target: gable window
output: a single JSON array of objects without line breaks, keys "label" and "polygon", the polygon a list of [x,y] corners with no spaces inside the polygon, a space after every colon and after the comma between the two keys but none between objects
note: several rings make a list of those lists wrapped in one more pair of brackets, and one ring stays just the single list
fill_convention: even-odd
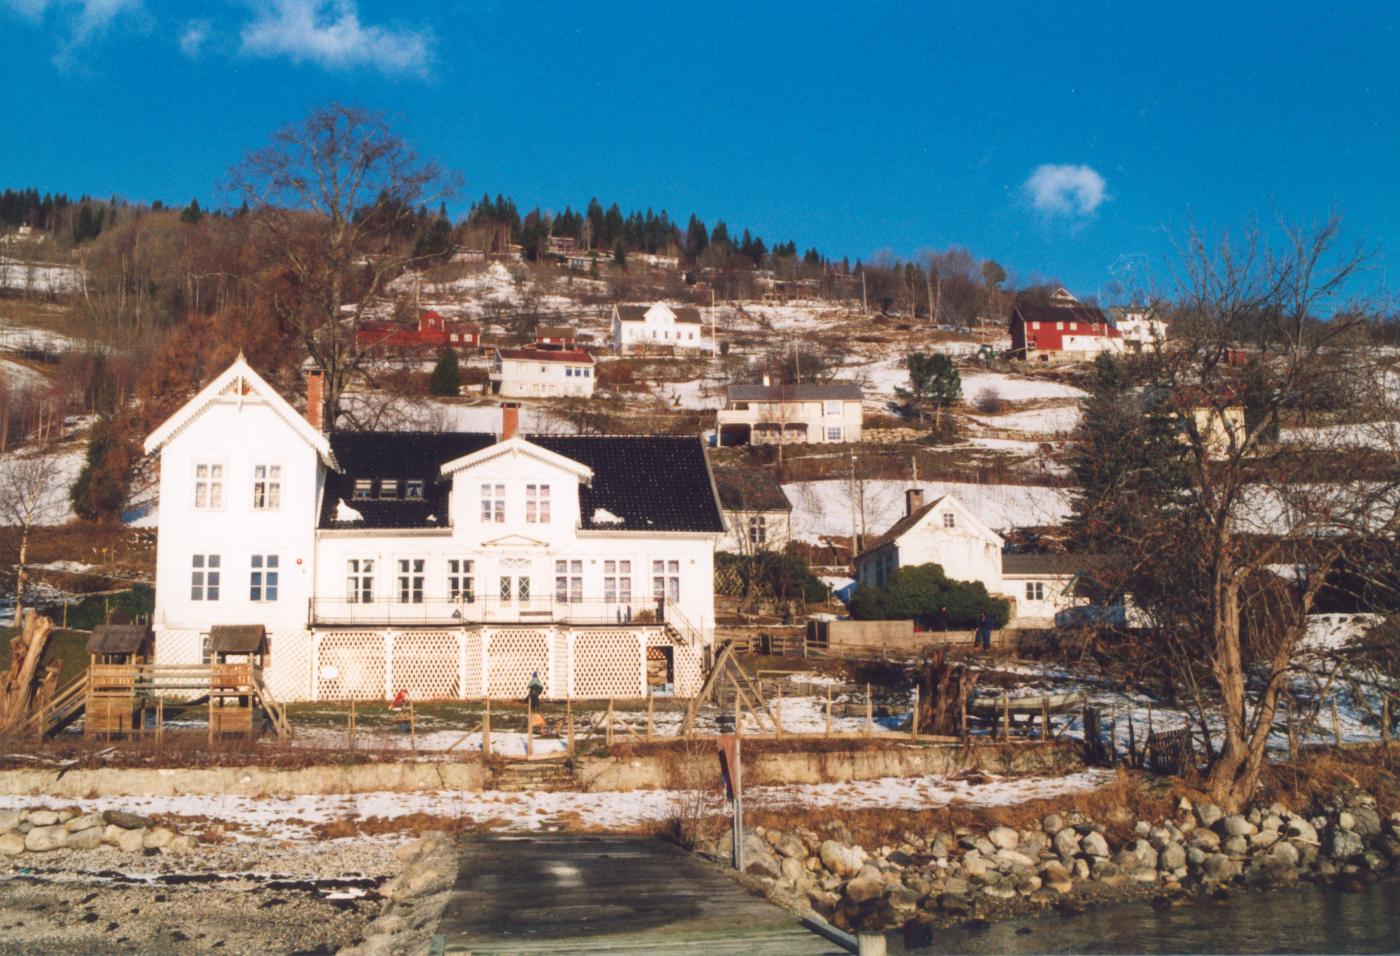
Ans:
[{"label": "gable window", "polygon": [[402,558],[397,560],[397,582],[399,603],[412,604],[423,604],[426,559],[420,558]]},{"label": "gable window", "polygon": [[1043,582],[1026,582],[1026,599],[1032,601],[1040,601],[1044,599],[1044,586]]},{"label": "gable window", "polygon": [[762,549],[767,542],[766,529],[766,516],[760,515],[753,515],[748,518],[748,528],[749,544],[755,549]]},{"label": "gable window", "polygon": [[195,463],[194,508],[202,510],[221,510],[224,506],[224,464],[215,462]]},{"label": "gable window", "polygon": [[403,497],[407,500],[421,500],[424,496],[424,482],[421,480],[406,480],[404,486],[404,493]]},{"label": "gable window", "polygon": [[555,599],[558,603],[576,603],[583,601],[583,562],[579,560],[556,560]]},{"label": "gable window", "polygon": [[375,558],[349,558],[347,562],[347,580],[346,594],[348,603],[372,603],[374,598],[374,582]]},{"label": "gable window", "polygon": [[253,476],[253,509],[258,510],[279,510],[282,478],[282,466],[277,464],[254,465]]},{"label": "gable window", "polygon": [[249,600],[255,602],[274,602],[278,600],[279,582],[279,557],[275,555],[252,555],[250,565],[250,589]]},{"label": "gable window", "polygon": [[673,601],[679,601],[680,593],[679,560],[664,561],[656,560],[652,562],[653,583],[653,598],[658,601],[666,600]]},{"label": "gable window", "polygon": [[399,483],[398,479],[384,479],[380,481],[379,496],[382,499],[394,499],[398,497]]},{"label": "gable window", "polygon": [[617,561],[609,560],[604,562],[604,600],[608,603],[630,603],[632,599],[632,577],[631,560],[625,560]]},{"label": "gable window", "polygon": [[526,523],[533,523],[545,524],[550,522],[550,486],[546,484],[532,484],[526,484],[526,500],[525,507]]},{"label": "gable window", "polygon": [[451,558],[447,560],[449,598],[452,602],[469,603],[474,603],[475,599],[474,580],[474,564],[472,560]]},{"label": "gable window", "polygon": [[373,482],[369,479],[356,479],[353,491],[353,499],[362,500],[371,498],[373,493]]},{"label": "gable window", "polygon": [[503,484],[481,484],[481,519],[483,523],[504,523],[505,517],[505,488]]},{"label": "gable window", "polygon": [[956,527],[956,517],[954,513],[950,512],[944,512],[942,518],[943,527],[948,528],[952,528]]},{"label": "gable window", "polygon": [[216,554],[196,554],[192,556],[191,575],[191,601],[219,601],[221,556]]},{"label": "gable window", "polygon": [[828,416],[837,416],[841,414],[842,410],[842,403],[839,401],[824,401],[824,413]]}]

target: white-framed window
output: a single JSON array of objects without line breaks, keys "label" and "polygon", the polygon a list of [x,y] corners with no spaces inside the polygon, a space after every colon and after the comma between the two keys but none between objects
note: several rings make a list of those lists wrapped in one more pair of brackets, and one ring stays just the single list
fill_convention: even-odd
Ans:
[{"label": "white-framed window", "polygon": [[1040,601],[1044,599],[1044,582],[1030,581],[1026,583],[1026,599],[1030,601]]},{"label": "white-framed window", "polygon": [[250,560],[250,577],[249,600],[255,602],[274,602],[278,600],[280,572],[278,555],[260,555],[254,554]]},{"label": "white-framed window", "polygon": [[281,464],[255,464],[253,470],[253,510],[279,510],[281,501],[282,469]]},{"label": "white-framed window", "polygon": [[424,591],[426,558],[398,558],[397,563],[397,591],[399,604],[421,604],[424,600]]},{"label": "white-framed window", "polygon": [[375,558],[349,558],[347,562],[347,578],[346,595],[348,603],[372,603],[374,599],[374,582]]},{"label": "white-framed window", "polygon": [[748,531],[749,543],[754,549],[759,549],[765,546],[767,541],[766,528],[766,516],[760,515],[751,515],[748,519]]},{"label": "white-framed window", "polygon": [[526,523],[550,524],[550,484],[526,484],[526,496],[525,509]]},{"label": "white-framed window", "polygon": [[404,493],[403,497],[407,500],[421,500],[424,496],[424,480],[411,479],[404,482]]},{"label": "white-framed window", "polygon": [[352,496],[354,500],[361,500],[370,499],[373,494],[373,481],[369,479],[356,479],[354,485]]},{"label": "white-framed window", "polygon": [[222,510],[224,506],[224,479],[225,465],[220,462],[197,462],[194,467],[194,493],[193,498],[194,508],[200,510]]},{"label": "white-framed window", "polygon": [[663,599],[671,601],[679,601],[680,595],[679,560],[664,561],[655,559],[652,563],[653,589],[653,598],[658,601]]},{"label": "white-framed window", "polygon": [[451,602],[471,603],[475,602],[474,573],[474,563],[471,559],[449,558],[447,562],[448,594]]},{"label": "white-framed window", "polygon": [[826,436],[828,441],[835,442],[840,442],[843,437],[843,429],[839,426],[826,427]]},{"label": "white-framed window", "polygon": [[511,603],[513,599],[517,599],[522,603],[529,603],[531,594],[531,579],[527,576],[512,577],[508,575],[504,575],[499,578],[499,591],[500,599],[503,604]]},{"label": "white-framed window", "polygon": [[839,416],[842,412],[842,403],[839,401],[833,401],[829,400],[823,402],[824,408],[824,414],[827,416]]},{"label": "white-framed window", "polygon": [[481,488],[481,517],[482,523],[505,523],[505,486],[501,484],[494,484],[482,483]]},{"label": "white-framed window", "polygon": [[942,518],[943,527],[948,528],[952,528],[956,527],[956,517],[954,513],[950,512],[944,512]]},{"label": "white-framed window", "polygon": [[384,499],[397,499],[399,495],[399,479],[383,479],[380,481],[379,494],[379,498]]},{"label": "white-framed window", "polygon": [[191,601],[219,601],[221,578],[221,557],[217,554],[193,554],[191,566]]},{"label": "white-framed window", "polygon": [[603,581],[605,602],[626,604],[632,601],[632,569],[630,560],[605,560],[604,565],[604,576]]},{"label": "white-framed window", "polygon": [[555,600],[559,603],[577,603],[583,601],[583,560],[555,560]]}]

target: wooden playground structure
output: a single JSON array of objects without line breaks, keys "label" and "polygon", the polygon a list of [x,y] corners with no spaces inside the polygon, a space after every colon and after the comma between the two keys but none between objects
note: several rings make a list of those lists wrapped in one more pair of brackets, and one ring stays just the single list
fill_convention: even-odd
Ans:
[{"label": "wooden playground structure", "polygon": [[53,736],[81,718],[86,738],[133,737],[152,732],[158,740],[164,737],[166,700],[179,700],[183,711],[207,702],[209,741],[226,736],[254,736],[258,726],[254,715],[260,710],[280,740],[290,736],[291,730],[284,707],[269,694],[261,674],[268,647],[262,626],[214,626],[210,632],[210,663],[166,666],[153,663],[153,639],[148,625],[98,625],[88,643],[89,665],[83,674],[55,693],[38,695],[24,728],[41,737]]}]

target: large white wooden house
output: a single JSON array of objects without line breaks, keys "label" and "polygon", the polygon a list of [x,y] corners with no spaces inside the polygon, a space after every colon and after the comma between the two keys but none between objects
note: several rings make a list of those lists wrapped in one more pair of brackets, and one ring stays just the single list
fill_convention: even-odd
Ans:
[{"label": "large white wooden house", "polygon": [[1075,596],[1073,562],[1065,556],[1005,554],[1005,539],[987,525],[953,495],[945,495],[925,503],[922,489],[906,490],[906,514],[880,536],[868,543],[855,560],[857,586],[885,587],[900,568],[932,563],[940,565],[949,579],[981,582],[989,593],[1011,599],[1013,627],[1052,627],[1058,616],[1084,603]]},{"label": "large white wooden house", "polygon": [[537,348],[495,349],[489,379],[492,392],[503,397],[593,397],[595,383],[595,361],[589,353],[575,348]]},{"label": "large white wooden house", "polygon": [[515,433],[516,409],[505,408],[501,433],[322,433],[240,358],[148,437],[146,451],[160,454],[160,502],[154,625],[158,663],[196,663],[208,659],[210,628],[218,624],[263,627],[270,645],[265,677],[274,696],[286,700],[380,699],[405,688],[413,698],[521,698],[536,671],[551,698],[639,697],[649,694],[692,695],[700,686],[703,655],[714,638],[713,554],[725,529],[705,448],[697,438],[524,436]]},{"label": "large white wooden house", "polygon": [[638,304],[618,304],[613,307],[611,332],[613,348],[619,354],[641,351],[699,351],[711,348],[704,335],[703,322],[699,309],[693,306],[670,306],[660,301],[649,306]]}]

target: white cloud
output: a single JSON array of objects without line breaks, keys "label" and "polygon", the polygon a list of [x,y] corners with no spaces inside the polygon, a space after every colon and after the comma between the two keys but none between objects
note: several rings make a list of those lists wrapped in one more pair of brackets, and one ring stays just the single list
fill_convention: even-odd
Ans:
[{"label": "white cloud", "polygon": [[210,24],[208,20],[196,19],[188,22],[181,33],[178,41],[181,52],[188,58],[195,59],[201,54],[204,45],[210,34]]},{"label": "white cloud", "polygon": [[1044,214],[1054,216],[1084,216],[1092,214],[1108,197],[1104,178],[1090,166],[1067,164],[1045,164],[1036,168],[1023,187],[1033,207]]},{"label": "white cloud", "polygon": [[63,69],[74,65],[76,51],[104,33],[120,18],[139,21],[145,18],[144,0],[0,0],[7,7],[36,26],[42,26],[52,12],[54,22],[61,24],[63,34],[53,61]]},{"label": "white cloud", "polygon": [[310,62],[326,68],[347,69],[367,66],[388,74],[404,73],[425,74],[432,57],[431,49],[433,40],[431,32],[366,25],[360,21],[355,0],[256,0],[254,18],[241,31],[243,53],[261,56],[287,56],[295,62]]}]

